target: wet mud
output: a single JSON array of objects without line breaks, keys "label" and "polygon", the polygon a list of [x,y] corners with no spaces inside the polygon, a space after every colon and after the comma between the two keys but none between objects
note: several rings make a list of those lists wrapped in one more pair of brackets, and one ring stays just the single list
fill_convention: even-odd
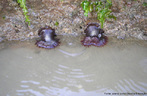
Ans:
[{"label": "wet mud", "polygon": [[[59,35],[70,34],[75,35],[79,35],[83,34],[86,25],[90,22],[95,22],[99,23],[100,22],[96,19],[96,15],[95,13],[89,14],[88,18],[84,16],[84,12],[81,7],[80,4],[82,0],[27,0],[26,3],[28,10],[28,14],[31,21],[31,25],[29,27],[28,25],[25,21],[25,19],[23,14],[22,7],[21,9],[16,1],[17,0],[1,0],[0,3],[0,42],[4,41],[5,40],[18,40],[22,41],[31,39],[39,37],[38,36],[38,30],[46,25],[51,27],[55,29],[57,34]],[[147,17],[146,6],[143,6],[143,3],[147,1],[143,0],[112,0],[113,4],[112,9],[113,13],[117,18],[117,20],[106,20],[105,24],[104,25],[104,30],[108,37],[109,36],[114,36],[119,39],[123,39],[133,37],[144,40],[147,40],[147,25],[146,27]]]}]

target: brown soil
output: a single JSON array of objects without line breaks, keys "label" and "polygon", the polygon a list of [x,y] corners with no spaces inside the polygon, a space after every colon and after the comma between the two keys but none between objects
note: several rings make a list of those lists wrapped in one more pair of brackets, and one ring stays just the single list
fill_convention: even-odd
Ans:
[{"label": "brown soil", "polygon": [[[0,42],[4,40],[25,40],[32,39],[38,37],[38,30],[46,25],[50,26],[55,29],[58,35],[71,34],[75,35],[79,35],[83,33],[85,27],[88,22],[99,22],[96,18],[96,14],[89,14],[88,18],[83,15],[84,12],[81,7],[80,4],[82,0],[27,0],[27,2],[28,14],[31,21],[31,25],[29,27],[26,22],[25,24],[25,19],[22,10],[17,3],[16,0],[0,0]],[[123,39],[131,37],[133,37],[144,40],[147,40],[147,12],[146,7],[142,4],[146,1],[144,0],[112,0],[113,4],[112,11],[113,9],[113,13],[117,18],[117,20],[111,20],[113,21],[107,20],[104,26],[105,33],[109,36],[115,36],[119,39]],[[56,22],[60,22],[58,26],[55,25]]]}]

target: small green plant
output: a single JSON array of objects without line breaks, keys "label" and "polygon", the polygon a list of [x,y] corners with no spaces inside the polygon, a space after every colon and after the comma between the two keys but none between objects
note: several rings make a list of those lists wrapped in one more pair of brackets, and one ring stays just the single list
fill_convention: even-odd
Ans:
[{"label": "small green plant", "polygon": [[6,18],[5,14],[2,18],[5,20]]},{"label": "small green plant", "polygon": [[30,20],[28,14],[27,16],[28,10],[26,6],[26,0],[17,0],[17,1],[20,5],[21,8],[23,8],[23,10],[25,18],[25,22],[29,23],[27,24],[30,25]]},{"label": "small green plant", "polygon": [[94,2],[92,2],[89,0],[90,1],[86,0],[82,2],[81,5],[84,11],[84,15],[87,16],[88,16],[88,13],[93,11],[97,13],[97,18],[100,22],[101,26],[102,29],[103,27],[103,25],[105,21],[107,18],[110,19],[115,19],[116,21],[116,17],[113,15],[111,15],[112,9],[111,11],[112,1],[110,0],[97,0]]},{"label": "small green plant", "polygon": [[147,7],[147,3],[145,2],[144,1],[142,5],[145,7]]},{"label": "small green plant", "polygon": [[58,26],[59,24],[59,22],[57,20],[55,23],[55,26]]},{"label": "small green plant", "polygon": [[111,9],[112,3],[112,1],[110,0],[106,0],[106,3],[101,1],[99,1],[95,2],[97,15],[97,19],[100,21],[101,27],[102,29],[103,27],[103,25],[105,21],[107,18],[110,19],[115,19],[116,21],[116,17],[114,15],[110,15],[112,11]]},{"label": "small green plant", "polygon": [[84,11],[84,15],[87,17],[89,12],[92,12],[93,10],[93,3],[90,1],[86,0],[82,2],[81,5]]}]

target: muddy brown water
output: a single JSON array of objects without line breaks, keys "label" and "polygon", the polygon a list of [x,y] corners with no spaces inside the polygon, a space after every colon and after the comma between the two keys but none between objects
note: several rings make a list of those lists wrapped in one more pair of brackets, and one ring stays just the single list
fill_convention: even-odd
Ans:
[{"label": "muddy brown water", "polygon": [[[34,45],[35,41],[13,42],[14,41],[8,42],[4,42],[0,43],[0,96],[114,96],[128,96],[127,92],[128,93],[140,93],[135,96],[146,96],[147,94],[142,95],[147,92],[147,42],[138,40],[131,39],[125,40],[118,40],[114,38],[109,38],[109,41],[107,45],[103,47],[86,47],[82,46],[77,37],[74,37],[74,40],[67,40],[62,39],[60,46],[56,48],[51,50],[39,48]],[[120,94],[126,94],[124,95],[119,95]],[[117,95],[113,95],[116,93]]]}]

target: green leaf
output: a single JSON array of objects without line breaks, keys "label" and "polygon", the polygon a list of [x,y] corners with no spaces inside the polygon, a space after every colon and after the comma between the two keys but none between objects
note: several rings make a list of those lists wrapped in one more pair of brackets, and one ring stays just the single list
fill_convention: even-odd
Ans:
[{"label": "green leaf", "polygon": [[[115,19],[116,21],[116,17],[114,15],[110,15],[112,11],[111,9],[112,5],[112,0],[96,0],[92,2],[89,0],[83,0],[85,1],[81,2],[81,5],[84,11],[84,15],[87,16],[88,16],[88,13],[91,12],[97,12],[97,18],[100,22],[101,26],[102,29],[104,24],[106,22],[104,21],[108,18],[111,19]],[[105,1],[107,2],[104,2]]]},{"label": "green leaf", "polygon": [[88,13],[86,12],[84,12],[84,14],[87,18],[88,17]]},{"label": "green leaf", "polygon": [[112,1],[111,0],[107,0],[107,3],[112,4]]},{"label": "green leaf", "polygon": [[84,11],[84,15],[87,17],[88,17],[88,13],[93,11],[93,3],[89,2],[91,1],[86,0],[81,3],[81,7],[82,7]]},{"label": "green leaf", "polygon": [[116,20],[116,17],[113,15],[109,15],[108,18]]},{"label": "green leaf", "polygon": [[56,21],[55,24],[57,27],[59,24],[59,22]]},{"label": "green leaf", "polygon": [[147,7],[147,3],[145,2],[143,2],[143,6],[146,7]]},{"label": "green leaf", "polygon": [[17,1],[20,5],[20,7],[24,9],[21,10],[23,10],[25,17],[25,22],[27,22],[30,26],[30,20],[28,14],[27,16],[28,11],[26,5],[26,0],[17,0]]},{"label": "green leaf", "polygon": [[89,11],[92,12],[93,10],[93,5],[92,3],[89,7]]}]

